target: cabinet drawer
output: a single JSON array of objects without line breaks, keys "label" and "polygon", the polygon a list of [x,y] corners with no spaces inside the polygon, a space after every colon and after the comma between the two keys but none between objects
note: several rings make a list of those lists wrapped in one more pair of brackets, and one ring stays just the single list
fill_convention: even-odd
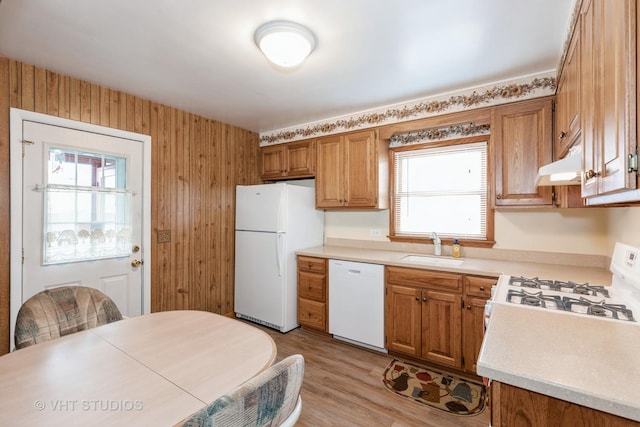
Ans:
[{"label": "cabinet drawer", "polygon": [[432,289],[436,289],[461,292],[462,290],[462,275],[453,273],[440,272],[400,267],[386,266],[386,277],[388,282],[392,283],[424,287]]},{"label": "cabinet drawer", "polygon": [[493,277],[488,277],[466,276],[465,291],[467,295],[477,296],[479,297],[490,298],[491,294],[491,287],[496,284],[498,279]]},{"label": "cabinet drawer", "polygon": [[326,273],[326,259],[322,258],[318,258],[302,256],[298,256],[298,269],[301,270],[314,272],[319,273]]},{"label": "cabinet drawer", "polygon": [[298,322],[302,325],[316,328],[326,330],[326,318],[325,314],[326,310],[326,304],[302,298],[298,298]]},{"label": "cabinet drawer", "polygon": [[325,291],[326,275],[322,274],[312,273],[305,271],[299,271],[298,276],[298,297],[303,298],[311,299],[322,302],[325,302]]}]

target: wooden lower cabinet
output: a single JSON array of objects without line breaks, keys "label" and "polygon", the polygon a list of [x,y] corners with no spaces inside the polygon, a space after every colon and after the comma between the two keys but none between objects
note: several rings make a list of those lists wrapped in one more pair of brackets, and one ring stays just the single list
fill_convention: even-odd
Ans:
[{"label": "wooden lower cabinet", "polygon": [[491,407],[492,427],[522,427],[541,426],[572,427],[576,426],[587,427],[611,427],[636,426],[640,425],[635,421],[562,400],[517,387],[493,381],[491,385]]},{"label": "wooden lower cabinet", "polygon": [[297,314],[298,323],[303,326],[321,330],[326,332],[328,328],[327,285],[327,263],[326,259],[302,256],[298,256],[297,261],[297,291],[298,293]]},{"label": "wooden lower cabinet", "polygon": [[386,270],[385,303],[385,332],[386,348],[390,351],[404,354],[430,362],[476,374],[476,365],[484,332],[484,305],[490,296],[491,288],[497,281],[496,277],[468,276],[452,273],[388,266]]},{"label": "wooden lower cabinet", "polygon": [[463,311],[463,370],[476,374],[477,362],[481,347],[484,333],[484,310],[487,298],[465,297],[465,307]]},{"label": "wooden lower cabinet", "polygon": [[387,349],[458,369],[462,367],[461,332],[462,295],[441,289],[455,287],[457,282],[461,285],[456,287],[461,290],[462,276],[457,274],[393,267],[386,267],[385,322],[385,335]]},{"label": "wooden lower cabinet", "polygon": [[465,371],[476,374],[476,366],[484,334],[484,309],[486,302],[491,296],[491,290],[492,286],[496,285],[498,279],[495,277],[465,275],[465,280],[464,293],[464,307],[462,315],[463,331],[463,367]]}]

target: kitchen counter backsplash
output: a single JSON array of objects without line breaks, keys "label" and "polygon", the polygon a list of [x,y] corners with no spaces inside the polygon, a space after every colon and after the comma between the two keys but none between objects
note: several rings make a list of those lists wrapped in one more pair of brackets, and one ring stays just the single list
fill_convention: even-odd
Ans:
[{"label": "kitchen counter backsplash", "polygon": [[[433,245],[404,243],[365,241],[341,239],[327,239],[325,245],[301,250],[296,252],[299,255],[313,256],[325,258],[427,269],[498,277],[501,274],[545,278],[553,278],[557,280],[571,280],[606,285],[611,284],[611,274],[608,269],[610,258],[604,256],[488,249],[464,247],[462,253],[462,265],[439,265],[413,261],[403,260],[404,257],[411,254],[433,256]],[[450,258],[451,246],[444,246],[442,258]]]}]

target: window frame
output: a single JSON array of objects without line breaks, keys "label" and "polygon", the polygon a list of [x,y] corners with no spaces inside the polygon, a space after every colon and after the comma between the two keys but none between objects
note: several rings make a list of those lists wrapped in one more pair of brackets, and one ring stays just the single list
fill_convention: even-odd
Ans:
[{"label": "window frame", "polygon": [[[476,247],[493,247],[495,243],[494,236],[494,209],[491,201],[495,190],[495,186],[493,168],[493,146],[491,134],[482,135],[438,141],[434,141],[391,148],[389,151],[389,195],[390,201],[389,224],[389,239],[393,242],[422,243],[432,244],[433,240],[427,236],[400,236],[396,235],[395,224],[396,195],[395,194],[395,152],[408,151],[430,148],[437,148],[441,147],[474,143],[487,141],[487,167],[486,230],[487,234],[485,239],[458,239],[461,246]],[[453,238],[443,238],[441,239],[443,244],[448,245],[453,244]]]}]

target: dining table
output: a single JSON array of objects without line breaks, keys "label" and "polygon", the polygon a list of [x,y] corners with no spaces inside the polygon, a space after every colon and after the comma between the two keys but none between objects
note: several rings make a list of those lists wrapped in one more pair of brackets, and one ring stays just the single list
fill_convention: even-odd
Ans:
[{"label": "dining table", "polygon": [[152,313],[125,319],[13,351],[0,357],[0,426],[66,426],[73,425],[98,426],[175,426],[196,412],[267,368],[274,362],[277,351],[274,341],[266,332],[242,321],[204,311],[179,310]]}]

